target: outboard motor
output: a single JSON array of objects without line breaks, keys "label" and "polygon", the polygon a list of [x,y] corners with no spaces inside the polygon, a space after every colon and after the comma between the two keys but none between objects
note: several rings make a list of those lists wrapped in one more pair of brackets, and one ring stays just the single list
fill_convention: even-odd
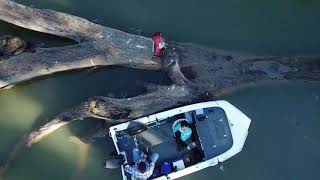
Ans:
[{"label": "outboard motor", "polygon": [[125,161],[125,156],[122,154],[119,155],[113,159],[107,160],[104,162],[104,167],[107,169],[116,169],[121,167],[121,166]]}]

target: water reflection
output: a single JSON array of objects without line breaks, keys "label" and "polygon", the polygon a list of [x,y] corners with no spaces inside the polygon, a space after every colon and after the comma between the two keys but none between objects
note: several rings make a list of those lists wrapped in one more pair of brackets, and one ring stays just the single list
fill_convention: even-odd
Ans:
[{"label": "water reflection", "polygon": [[77,159],[76,157],[77,162],[76,169],[73,175],[72,176],[71,180],[75,180],[79,179],[80,174],[84,169],[87,165],[89,153],[90,148],[90,144],[84,142],[80,139],[78,137],[72,136],[73,137],[69,137],[69,141],[76,145],[77,145]]},{"label": "water reflection", "polygon": [[[26,130],[30,128],[34,122],[39,116],[43,111],[43,105],[35,99],[31,97],[26,95],[22,92],[18,91],[10,91],[10,93],[0,93],[0,113],[2,116],[0,117],[1,121],[1,125],[6,127],[9,128],[15,128],[21,131],[22,130]],[[10,121],[5,119],[10,118]]]},{"label": "water reflection", "polygon": [[43,105],[38,101],[30,96],[27,95],[17,89],[13,90],[14,91],[2,90],[0,93],[0,125],[1,129],[0,134],[0,142],[1,140],[0,149],[0,166],[4,166],[2,170],[4,172],[10,167],[11,163],[21,151],[24,145],[24,139],[27,133],[38,119],[43,111]]}]

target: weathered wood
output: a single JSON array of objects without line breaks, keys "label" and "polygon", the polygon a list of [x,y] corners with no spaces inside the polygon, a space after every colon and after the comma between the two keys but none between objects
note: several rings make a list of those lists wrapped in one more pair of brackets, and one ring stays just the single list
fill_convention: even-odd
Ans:
[{"label": "weathered wood", "polygon": [[195,93],[183,86],[174,86],[162,87],[157,87],[156,86],[157,90],[146,94],[130,98],[122,99],[103,97],[100,96],[91,98],[87,101],[76,107],[59,115],[51,121],[46,124],[37,130],[36,130],[30,134],[27,140],[27,145],[30,146],[38,141],[58,128],[66,124],[77,120],[91,117],[104,120],[107,124],[113,124],[123,122],[157,112],[157,111],[165,109],[179,105],[184,104],[190,101],[194,101],[200,98]]},{"label": "weathered wood", "polygon": [[160,69],[161,67],[160,61],[156,58],[153,58],[151,50],[152,42],[150,41],[145,41],[144,48],[136,47],[137,44],[110,44],[103,41],[93,41],[91,42],[87,42],[71,46],[53,48],[41,49],[37,49],[35,53],[24,53],[20,55],[9,58],[0,62],[0,88],[23,81],[37,77],[54,73],[64,71],[89,67],[100,66],[120,65],[138,68],[147,68]]},{"label": "weathered wood", "polygon": [[55,35],[69,38],[78,42],[82,42],[84,41],[91,40],[104,39],[102,38],[113,36],[118,30],[102,26],[91,22],[85,19],[65,13],[48,10],[33,8],[29,7],[7,0],[0,0],[0,19],[2,20],[16,25],[22,27],[36,31]]},{"label": "weathered wood", "polygon": [[57,48],[37,49],[35,53],[27,53],[4,60],[0,62],[0,89],[16,83],[37,77],[63,71],[98,66],[120,65],[138,68],[160,68],[159,60],[152,55],[152,40],[145,37],[131,34],[118,30],[98,25],[82,18],[67,14],[50,10],[32,8],[7,0],[0,0],[0,19],[9,23],[29,29],[41,32],[69,38],[78,42],[81,44],[67,47]]}]

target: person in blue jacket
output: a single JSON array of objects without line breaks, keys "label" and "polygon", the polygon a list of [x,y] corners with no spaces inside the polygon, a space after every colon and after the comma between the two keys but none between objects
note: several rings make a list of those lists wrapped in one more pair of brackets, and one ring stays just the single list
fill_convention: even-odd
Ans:
[{"label": "person in blue jacket", "polygon": [[192,141],[193,142],[189,144],[191,144],[195,147],[194,138],[192,135],[192,131],[191,126],[186,119],[179,119],[174,122],[172,126],[173,132],[173,136],[175,137],[178,147],[179,152],[182,148],[187,148],[190,150],[191,147],[187,145],[189,145],[188,141]]}]

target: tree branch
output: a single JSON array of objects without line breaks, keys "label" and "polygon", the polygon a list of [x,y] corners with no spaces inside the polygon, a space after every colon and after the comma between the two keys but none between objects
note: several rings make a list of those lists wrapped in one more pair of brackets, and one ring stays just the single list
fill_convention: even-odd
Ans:
[{"label": "tree branch", "polygon": [[215,49],[211,49],[191,44],[174,43],[173,45],[175,50],[181,60],[179,63],[181,70],[185,77],[190,81],[203,89],[213,96],[217,97],[221,95],[243,86],[260,83],[264,81],[283,81],[292,80],[315,81],[320,80],[320,56],[285,57],[261,57],[230,52]]},{"label": "tree branch", "polygon": [[114,124],[127,121],[151,114],[160,111],[186,103],[190,101],[194,101],[198,99],[198,97],[193,95],[193,93],[184,87],[180,86],[169,86],[167,87],[159,87],[157,91],[153,92],[143,95],[130,98],[122,99],[111,98],[105,97],[94,97],[74,108],[59,115],[50,121],[40,128],[34,131],[28,136],[26,144],[29,146],[37,142],[62,126],[74,121],[92,117],[103,120],[109,124]]},{"label": "tree branch", "polygon": [[29,7],[7,0],[0,0],[0,19],[2,20],[16,25],[22,27],[36,31],[55,35],[69,38],[79,42],[86,40],[93,39],[100,39],[104,37],[107,30],[105,27],[95,24],[86,20],[82,18],[63,13],[50,10],[46,10],[33,8]]},{"label": "tree branch", "polygon": [[38,49],[36,53],[24,53],[20,55],[11,57],[10,59],[0,61],[0,89],[12,84],[16,83],[36,77],[69,70],[76,69],[98,66],[106,66],[115,65],[126,66],[136,68],[142,68],[149,69],[147,68],[160,69],[161,67],[161,61],[151,58],[153,57],[151,49],[152,43],[148,44],[145,44],[145,48],[137,48],[137,47],[125,44],[110,44],[103,41],[99,41],[97,42],[87,42],[76,45],[64,47],[43,49]]},{"label": "tree branch", "polygon": [[45,9],[40,9],[28,7],[14,2],[9,0],[0,0],[0,20],[28,29],[44,33],[52,34],[58,36],[65,37],[73,40],[79,43],[87,41],[103,40],[112,43],[117,43],[120,41],[128,42],[129,41],[133,44],[145,44],[140,41],[152,41],[148,38],[142,37],[143,36],[134,35],[112,28],[107,27],[96,24],[87,20],[83,18],[68,14],[51,10]]}]

